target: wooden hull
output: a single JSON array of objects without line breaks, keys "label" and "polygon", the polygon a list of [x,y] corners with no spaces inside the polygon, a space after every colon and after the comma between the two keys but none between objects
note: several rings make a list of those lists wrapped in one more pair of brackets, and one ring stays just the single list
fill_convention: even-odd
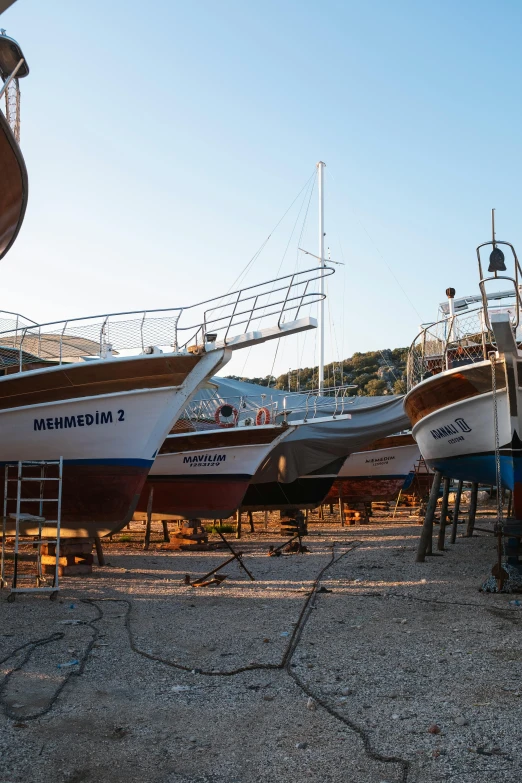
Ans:
[{"label": "wooden hull", "polygon": [[[495,448],[494,409],[490,361],[476,364],[460,368],[458,372],[450,370],[422,382],[407,395],[405,402],[406,411],[415,422],[413,434],[429,467],[455,479],[497,485]],[[513,362],[507,367],[499,361],[496,367],[499,455],[502,485],[513,491],[514,512],[517,518],[522,518],[522,443],[520,439],[521,424],[519,412],[522,408],[522,392],[518,379],[522,362]]]},{"label": "wooden hull", "polygon": [[136,508],[135,518],[144,518],[146,514],[147,502],[150,490],[154,489],[153,502],[153,513],[156,518],[167,519],[227,519],[240,506],[252,475],[236,475],[223,477],[199,476],[192,479],[185,477],[148,477]]},{"label": "wooden hull", "polygon": [[12,134],[4,115],[0,112],[0,259],[4,257],[14,243],[22,224],[26,210],[28,195],[28,180],[26,167],[21,151]]},{"label": "wooden hull", "polygon": [[359,478],[342,480],[338,479],[335,480],[325,500],[326,503],[334,503],[341,499],[346,502],[363,502],[386,501],[392,500],[396,498],[404,485],[407,476],[396,478]]},{"label": "wooden hull", "polygon": [[154,463],[135,511],[143,516],[147,508],[150,489],[154,489],[152,512],[157,518],[194,519],[222,519],[232,515],[240,505],[252,477],[273,446],[292,431],[292,427],[267,425],[213,430],[189,434],[170,434],[165,441]]},{"label": "wooden hull", "polygon": [[420,450],[410,434],[381,439],[362,451],[351,454],[345,461],[328,495],[326,502],[335,502],[341,498],[347,502],[366,502],[392,500],[397,497],[420,456]]},{"label": "wooden hull", "polygon": [[[119,529],[128,522],[136,505],[150,466],[150,461],[132,461],[101,461],[93,463],[83,463],[65,462],[63,472],[62,495],[62,536],[67,537],[83,537],[104,536]],[[46,502],[43,507],[43,513],[48,519],[56,518],[57,509],[55,502]],[[21,513],[38,514],[38,504],[21,501]],[[44,498],[56,498],[56,486],[54,482],[46,482]],[[35,525],[23,524],[20,530],[26,535],[36,535],[38,531]],[[31,485],[24,484],[22,497],[29,497]],[[11,519],[7,525],[7,533],[14,533],[14,525]],[[3,505],[4,497],[4,482],[1,481],[0,498]],[[9,491],[10,498],[16,493],[16,486],[11,484]],[[15,512],[16,505],[14,501],[9,501],[9,510]],[[44,528],[51,535],[54,528]],[[26,468],[25,475],[30,475]],[[34,472],[35,477],[39,474]]]},{"label": "wooden hull", "polygon": [[299,477],[296,481],[285,484],[277,482],[269,482],[257,484],[250,484],[242,502],[242,509],[248,511],[278,510],[282,511],[296,508],[303,509],[313,509],[321,505],[328,493],[335,479],[335,475]]}]

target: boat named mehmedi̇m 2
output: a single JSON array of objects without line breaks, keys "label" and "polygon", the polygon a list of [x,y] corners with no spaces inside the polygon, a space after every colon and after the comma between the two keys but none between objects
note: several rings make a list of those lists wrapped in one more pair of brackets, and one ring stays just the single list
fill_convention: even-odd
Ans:
[{"label": "boat named mehmedi\u0307m 2", "polygon": [[[188,308],[117,314],[38,325],[14,319],[9,328],[0,333],[0,357],[5,373],[0,379],[0,463],[24,459],[47,460],[64,457],[62,503],[62,535],[104,535],[125,525],[132,516],[147,476],[161,446],[202,382],[227,363],[233,350],[315,327],[315,321],[307,316],[283,322],[283,318],[317,300],[318,295],[308,291],[308,284],[325,272],[318,267],[276,280],[282,293],[274,303],[274,280]],[[231,335],[231,327],[240,330],[246,323],[271,316],[278,307],[279,325]],[[201,319],[184,328],[182,319],[204,308]],[[267,297],[272,297],[271,307],[267,308]]]},{"label": "boat named mehmedi\u0307m 2", "polygon": [[[7,313],[0,332],[0,432],[0,464],[22,460],[53,460],[63,457],[62,536],[100,536],[120,528],[130,520],[150,468],[161,444],[201,383],[227,363],[232,350],[312,328],[316,325],[312,318],[298,316],[304,307],[324,298],[312,292],[313,284],[332,269],[313,269],[243,290],[187,308],[115,314],[38,325],[20,316]],[[18,78],[28,74],[27,63],[17,42],[0,34],[0,72],[6,104],[6,117],[0,114],[0,258],[12,247],[21,227],[27,203],[28,176],[19,144],[19,101]],[[277,326],[248,331],[253,318],[257,322],[271,316],[277,319]],[[37,533],[29,521],[21,531],[25,534]]]}]

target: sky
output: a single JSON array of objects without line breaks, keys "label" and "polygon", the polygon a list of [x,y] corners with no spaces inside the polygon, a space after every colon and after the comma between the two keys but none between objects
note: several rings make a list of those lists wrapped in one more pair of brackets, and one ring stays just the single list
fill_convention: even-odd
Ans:
[{"label": "sky", "polygon": [[[344,263],[328,281],[325,361],[339,360],[356,352],[409,345],[423,322],[434,320],[448,285],[462,295],[477,292],[476,245],[490,238],[490,209],[496,207],[497,237],[522,246],[520,214],[522,61],[518,52],[522,29],[522,4],[517,0],[397,1],[217,0],[117,0],[74,3],[69,0],[19,0],[1,17],[1,26],[21,44],[32,72],[21,84],[21,145],[30,175],[27,216],[15,246],[3,260],[2,307],[42,322],[90,314],[188,305],[228,291],[314,173],[316,161],[325,160],[325,232],[331,258]],[[309,190],[303,191],[242,281],[249,285],[316,263],[298,252],[297,244],[317,254],[317,187],[304,222]],[[251,377],[317,363],[317,334],[312,332],[275,343],[236,353],[224,372]]]}]

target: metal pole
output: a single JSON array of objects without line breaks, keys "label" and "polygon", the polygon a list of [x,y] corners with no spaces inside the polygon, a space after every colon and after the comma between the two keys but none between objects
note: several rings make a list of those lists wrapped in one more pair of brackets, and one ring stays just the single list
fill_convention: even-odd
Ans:
[{"label": "metal pole", "polygon": [[448,502],[450,486],[450,477],[444,477],[443,488],[443,494],[439,527],[438,543],[437,547],[439,551],[444,551],[445,536],[447,512],[448,512]]},{"label": "metal pole", "polygon": [[471,494],[466,533],[466,537],[472,537],[474,528],[477,508],[478,484],[477,482],[473,482],[471,488]]},{"label": "metal pole", "polygon": [[423,527],[419,541],[416,559],[416,562],[424,562],[426,554],[431,554],[432,548],[433,520],[436,508],[440,487],[442,476],[440,472],[436,470],[431,490],[427,508]]},{"label": "metal pole", "polygon": [[145,536],[144,540],[143,549],[148,551],[150,544],[151,531],[152,511],[153,505],[154,487],[150,488],[147,506],[147,515]]},{"label": "metal pole", "polygon": [[457,490],[454,507],[451,537],[451,543],[455,544],[456,540],[457,532],[458,519],[463,485],[463,481],[459,479]]},{"label": "metal pole", "polygon": [[[324,171],[325,163],[321,161],[317,163],[318,175],[319,211],[319,252],[320,266],[324,268]],[[324,298],[322,298],[319,305],[320,310],[319,321],[319,361],[318,384],[319,394],[322,394],[324,386]],[[322,275],[319,282],[320,295],[324,296],[324,278]]]}]

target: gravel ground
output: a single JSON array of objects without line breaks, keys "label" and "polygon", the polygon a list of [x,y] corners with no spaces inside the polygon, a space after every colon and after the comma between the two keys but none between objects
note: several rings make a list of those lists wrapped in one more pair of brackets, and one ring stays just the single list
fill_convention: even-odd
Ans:
[{"label": "gravel ground", "polygon": [[[257,581],[253,582],[233,563],[224,569],[229,578],[220,587],[194,588],[182,584],[184,575],[201,576],[229,556],[225,551],[189,554],[162,550],[155,546],[145,553],[137,542],[143,529],[140,525],[106,546],[107,565],[86,578],[64,579],[58,602],[39,596],[19,596],[13,605],[0,593],[0,783],[37,782],[150,781],[154,783],[291,783],[307,780],[329,783],[409,783],[519,781],[522,762],[522,702],[520,629],[522,608],[512,604],[513,596],[480,593],[478,589],[494,562],[495,539],[480,533],[419,564],[414,563],[419,526],[410,520],[398,522],[381,516],[369,526],[341,528],[330,523],[310,525],[309,554],[268,558],[268,545],[282,542],[274,529],[245,536],[240,546]],[[57,666],[74,660],[80,663],[63,668]]]}]

